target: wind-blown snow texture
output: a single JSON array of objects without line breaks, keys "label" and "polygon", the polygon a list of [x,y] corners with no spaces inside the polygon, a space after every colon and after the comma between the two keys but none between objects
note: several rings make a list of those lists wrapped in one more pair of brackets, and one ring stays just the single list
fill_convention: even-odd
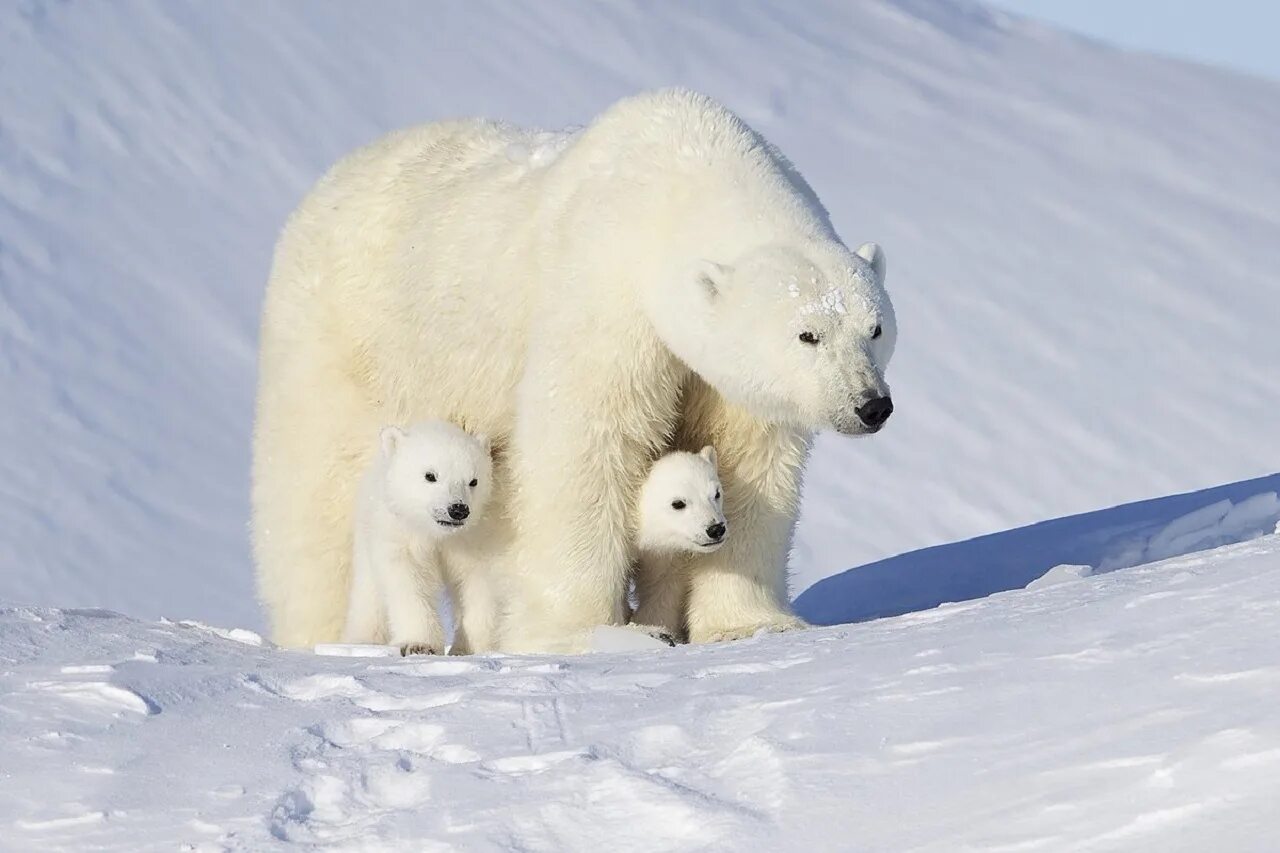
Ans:
[{"label": "wind-blown snow texture", "polygon": [[236,642],[199,627],[139,622],[104,611],[21,608],[0,612],[0,755],[0,822],[13,849],[173,849],[178,841],[211,849],[269,849],[288,841],[371,850],[966,850],[1265,850],[1274,841],[1276,796],[1280,794],[1280,658],[1273,631],[1280,614],[1280,537],[1272,537],[1031,592],[1014,592],[875,622],[746,640],[731,645],[561,659],[484,657],[422,659],[319,657]]},{"label": "wind-blown snow texture", "polygon": [[1280,363],[1280,240],[1280,87],[1249,78],[1108,49],[965,3],[916,1],[736,4],[407,4],[47,3],[30,0],[0,15],[0,401],[0,599],[56,606],[109,606],[143,618],[170,615],[260,627],[247,558],[247,474],[257,316],[274,238],[287,213],[332,160],[386,130],[429,119],[476,114],[554,128],[584,122],[616,98],[649,86],[688,84],[725,101],[782,147],[819,190],[842,234],[886,245],[902,340],[891,373],[897,410],[886,432],[869,440],[819,439],[794,556],[796,592],[831,573],[909,550],[1138,499],[1254,477],[1275,470],[1275,365]]},{"label": "wind-blown snow texture", "polygon": [[[30,1],[0,13],[0,603],[0,847],[19,849],[267,849],[293,841],[369,849],[742,849],[744,844],[815,849],[1267,849],[1280,787],[1280,653],[1274,639],[1280,596],[1274,371],[1279,362],[1280,86],[1110,49],[958,2],[611,4],[64,4]],[[473,113],[555,128],[583,122],[622,94],[671,83],[700,88],[734,107],[788,153],[819,190],[845,236],[885,244],[902,336],[891,374],[897,411],[886,433],[865,441],[819,438],[793,556],[798,610],[830,628],[709,647],[627,651],[580,658],[396,659],[282,652],[259,640],[244,526],[257,312],[275,233],[303,191],[341,153],[393,127]]]}]

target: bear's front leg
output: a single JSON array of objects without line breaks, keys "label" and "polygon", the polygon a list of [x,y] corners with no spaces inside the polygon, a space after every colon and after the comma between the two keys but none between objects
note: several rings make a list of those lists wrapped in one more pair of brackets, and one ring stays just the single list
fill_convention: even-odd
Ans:
[{"label": "bear's front leg", "polygon": [[374,573],[374,567],[370,564],[365,543],[357,541],[352,570],[352,581],[349,594],[348,611],[341,638],[343,643],[361,644],[368,643],[381,644],[385,642],[385,620],[383,602]]},{"label": "bear's front leg", "polygon": [[625,593],[631,550],[625,489],[627,478],[609,457],[618,458],[617,450],[606,450],[596,441],[586,449],[565,441],[555,451],[556,458],[581,460],[577,463],[530,460],[518,466],[522,483],[515,550],[508,585],[512,595],[501,628],[501,649],[511,653],[565,652],[580,653],[589,650],[592,629],[601,624],[621,625],[626,622]]},{"label": "bear's front leg", "polygon": [[809,446],[808,436],[789,427],[767,424],[723,400],[713,389],[695,378],[686,392],[683,420],[676,440],[680,447],[695,448],[711,443],[717,450],[726,513],[732,533],[721,549],[690,562],[690,580],[685,618],[690,642],[701,643],[746,638],[760,631],[777,632],[807,627],[789,608],[786,581],[786,560],[798,507],[800,479]]},{"label": "bear's front leg", "polygon": [[512,437],[515,543],[509,565],[510,603],[502,625],[501,649],[510,653],[589,651],[594,626],[626,624],[625,585],[634,553],[634,525],[638,488],[659,448],[664,448],[674,427],[683,370],[643,325],[609,327],[596,321],[607,312],[574,314],[585,326],[559,321],[535,335],[517,397],[516,428]]}]

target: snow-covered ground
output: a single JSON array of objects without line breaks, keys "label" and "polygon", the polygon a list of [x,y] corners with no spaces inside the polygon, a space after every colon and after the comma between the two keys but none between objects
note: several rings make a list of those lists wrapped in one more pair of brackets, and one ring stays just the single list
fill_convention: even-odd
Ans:
[{"label": "snow-covered ground", "polygon": [[1274,850],[1280,779],[1280,645],[1280,537],[1271,536],[1142,567],[871,622],[704,647],[573,658],[350,658],[283,652],[198,626],[137,621],[105,611],[17,608],[0,612],[0,846],[18,850],[83,849],[269,849],[288,841],[355,849],[584,851],[613,850]]},{"label": "snow-covered ground", "polygon": [[[1280,361],[1280,85],[1113,49],[954,0],[658,4],[21,2],[0,10],[0,609],[0,849],[263,849],[293,841],[357,848],[454,849],[1269,849],[1279,824],[1271,805],[1280,793],[1280,647],[1274,640],[1280,597],[1277,365]],[[554,128],[583,122],[620,95],[670,83],[702,89],[735,108],[796,160],[849,240],[884,244],[902,336],[890,375],[898,411],[885,433],[861,442],[821,436],[811,465],[793,561],[798,610],[829,628],[726,645],[583,657],[404,660],[286,653],[259,642],[245,527],[257,314],[273,239],[286,214],[329,162],[382,132],[419,121],[472,113]]]}]

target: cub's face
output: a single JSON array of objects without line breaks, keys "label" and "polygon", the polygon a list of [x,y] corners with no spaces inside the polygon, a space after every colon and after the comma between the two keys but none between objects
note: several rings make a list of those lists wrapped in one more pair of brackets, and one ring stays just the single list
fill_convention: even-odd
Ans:
[{"label": "cub's face", "polygon": [[638,543],[641,550],[707,553],[717,550],[724,542],[727,532],[720,481],[718,476],[714,449],[708,446],[697,454],[678,452],[667,455],[656,461],[641,491]]},{"label": "cub's face", "polygon": [[402,429],[393,425],[382,429],[381,450],[385,467],[385,496],[392,511],[425,535],[448,536],[474,524],[483,514],[492,489],[492,463],[487,439],[474,437],[453,425],[442,422],[431,422]]},{"label": "cub's face", "polygon": [[872,434],[882,428],[893,408],[884,374],[896,344],[897,330],[893,307],[883,286],[884,254],[875,244],[865,244],[856,254],[836,244],[800,247],[768,246],[751,251],[728,266],[704,262],[683,285],[666,289],[672,308],[650,305],[650,314],[661,338],[684,362],[725,397],[766,420],[812,429],[831,428],[848,435]]}]

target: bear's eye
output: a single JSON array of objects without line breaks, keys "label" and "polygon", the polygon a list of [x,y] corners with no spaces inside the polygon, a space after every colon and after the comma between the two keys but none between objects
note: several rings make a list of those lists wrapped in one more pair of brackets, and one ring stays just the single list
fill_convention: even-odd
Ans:
[{"label": "bear's eye", "polygon": [[433,483],[437,481],[437,475],[433,472],[426,472],[425,477],[426,481]]},{"label": "bear's eye", "polygon": [[680,499],[672,500],[671,507],[676,510],[682,510],[686,508],[686,502]]},{"label": "bear's eye", "polygon": [[804,331],[799,334],[799,340],[804,343],[810,345],[817,345],[819,342],[819,338],[815,333],[808,331]]},{"label": "bear's eye", "polygon": [[719,500],[721,498],[721,494],[719,490],[718,489],[715,493],[714,498],[715,500]]},{"label": "bear's eye", "polygon": [[881,337],[882,333],[882,328],[880,324],[877,324],[874,329],[872,335],[872,339],[877,339]]},{"label": "bear's eye", "polygon": [[469,484],[469,486],[473,488],[477,486],[478,484],[478,480],[476,479],[472,479]]}]

